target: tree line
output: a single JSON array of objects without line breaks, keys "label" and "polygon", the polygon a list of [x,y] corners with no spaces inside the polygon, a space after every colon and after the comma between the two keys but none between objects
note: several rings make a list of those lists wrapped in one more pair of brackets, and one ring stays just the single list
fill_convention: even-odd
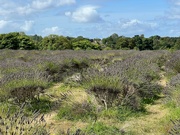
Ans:
[{"label": "tree line", "polygon": [[44,37],[37,35],[27,35],[23,32],[12,32],[10,33],[4,34],[0,34],[0,49],[11,49],[18,50],[16,49],[27,50],[63,50],[67,49],[74,50],[112,50],[110,49],[116,50],[120,49],[125,50],[133,49],[140,50],[153,50],[166,49],[170,49],[179,50],[180,48],[180,37],[162,37],[157,35],[146,38],[144,35],[135,35],[134,37],[130,37],[120,36],[119,35],[115,33],[110,36],[106,38],[100,39],[96,38],[94,39],[84,38],[83,36],[73,37],[68,37],[56,35],[51,35]]}]

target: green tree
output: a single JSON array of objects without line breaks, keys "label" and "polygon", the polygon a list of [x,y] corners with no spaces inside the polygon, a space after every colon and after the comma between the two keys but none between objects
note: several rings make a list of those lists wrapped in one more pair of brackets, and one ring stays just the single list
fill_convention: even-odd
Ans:
[{"label": "green tree", "polygon": [[80,40],[78,41],[72,42],[73,49],[75,50],[79,48],[80,49],[86,50],[87,48],[91,46],[91,42],[87,40],[83,39],[84,40]]},{"label": "green tree", "polygon": [[116,43],[118,39],[118,34],[115,33],[110,36],[106,38],[105,38],[102,40],[103,44],[107,45],[106,46],[111,48],[114,49],[116,48]]},{"label": "green tree", "polygon": [[176,42],[173,48],[176,50],[180,50],[180,39],[179,37],[176,41]]},{"label": "green tree", "polygon": [[19,43],[19,49],[24,50],[30,50],[36,48],[34,46],[35,44],[31,38],[27,36],[20,36],[18,37]]},{"label": "green tree", "polygon": [[19,49],[19,43],[18,39],[19,33],[17,32],[13,32],[11,33],[5,34],[2,39],[1,44],[1,46],[4,46],[4,48],[11,49]]},{"label": "green tree", "polygon": [[41,46],[40,48],[44,50],[48,49],[49,50],[58,50],[71,49],[72,47],[70,42],[66,37],[55,35],[50,35],[48,36],[43,38],[43,40],[41,42]]},{"label": "green tree", "polygon": [[161,37],[157,35],[153,36],[151,36],[150,39],[152,39],[153,43],[153,50],[157,50],[160,49],[160,43]]},{"label": "green tree", "polygon": [[0,39],[0,49],[5,49],[3,48],[10,49],[25,49],[29,50],[30,49],[34,49],[34,44],[33,40],[28,36],[24,34],[26,33],[18,32],[10,32],[12,33],[5,34],[1,34]]},{"label": "green tree", "polygon": [[149,38],[145,38],[143,41],[141,49],[144,50],[153,50],[153,40]]},{"label": "green tree", "polygon": [[0,34],[0,49],[4,49],[6,47],[2,44],[3,40],[5,34]]},{"label": "green tree", "polygon": [[129,45],[128,38],[127,38],[123,36],[122,36],[117,39],[115,49],[129,49]]},{"label": "green tree", "polygon": [[134,39],[135,47],[137,47],[139,50],[143,50],[143,38],[145,37],[137,35],[136,35],[132,38]]}]

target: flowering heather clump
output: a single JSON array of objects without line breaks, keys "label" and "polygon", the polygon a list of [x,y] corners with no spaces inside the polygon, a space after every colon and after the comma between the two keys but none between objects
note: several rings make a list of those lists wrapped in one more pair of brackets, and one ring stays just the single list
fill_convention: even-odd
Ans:
[{"label": "flowering heather clump", "polygon": [[175,86],[180,85],[180,73],[178,73],[178,74],[172,77],[170,81],[170,85],[173,86]]},{"label": "flowering heather clump", "polygon": [[170,70],[172,70],[177,73],[180,73],[180,51],[179,50],[175,52],[174,52],[169,59],[166,64],[166,67]]}]

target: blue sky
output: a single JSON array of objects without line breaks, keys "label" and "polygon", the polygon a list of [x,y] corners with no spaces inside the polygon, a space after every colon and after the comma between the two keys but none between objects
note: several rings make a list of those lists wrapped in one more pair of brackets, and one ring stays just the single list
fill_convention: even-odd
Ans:
[{"label": "blue sky", "polygon": [[46,36],[50,34],[55,34],[67,36],[82,36],[90,38],[102,38],[107,37],[116,32],[118,35],[122,35],[131,37],[138,34],[143,34],[147,37],[154,35],[167,36],[180,36],[180,0],[0,0],[0,33],[5,33],[17,31],[22,31],[27,34],[32,35],[37,34],[42,36]]}]

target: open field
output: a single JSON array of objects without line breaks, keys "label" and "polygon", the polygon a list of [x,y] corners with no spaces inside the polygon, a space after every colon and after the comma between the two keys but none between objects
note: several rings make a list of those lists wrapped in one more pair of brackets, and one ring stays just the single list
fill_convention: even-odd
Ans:
[{"label": "open field", "polygon": [[180,51],[176,51],[172,52],[163,50],[151,51],[120,50],[98,51],[48,51],[0,50],[0,134],[27,134],[44,135],[48,134],[55,135],[142,135],[157,135],[180,134]]}]

